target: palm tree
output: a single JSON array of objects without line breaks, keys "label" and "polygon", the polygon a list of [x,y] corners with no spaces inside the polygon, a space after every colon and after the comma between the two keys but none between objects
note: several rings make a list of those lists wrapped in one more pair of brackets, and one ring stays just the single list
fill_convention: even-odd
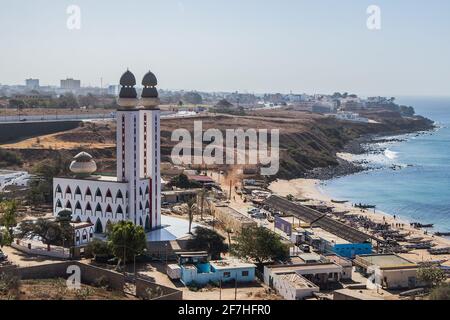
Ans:
[{"label": "palm tree", "polygon": [[203,220],[204,204],[205,198],[207,195],[207,190],[204,188],[203,187],[200,193],[200,212],[201,220]]},{"label": "palm tree", "polygon": [[195,198],[192,198],[192,199],[188,201],[187,206],[187,210],[189,221],[189,234],[192,234],[191,229],[194,216],[195,210],[196,202]]},{"label": "palm tree", "polygon": [[234,230],[230,228],[227,228],[226,230],[228,237],[229,247],[230,252],[231,250],[231,234],[234,233]]}]

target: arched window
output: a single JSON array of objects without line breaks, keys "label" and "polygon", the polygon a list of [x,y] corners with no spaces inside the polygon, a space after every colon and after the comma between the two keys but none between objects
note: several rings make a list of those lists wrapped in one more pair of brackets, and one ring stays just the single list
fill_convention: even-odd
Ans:
[{"label": "arched window", "polygon": [[78,215],[75,221],[78,223],[82,222],[81,221],[81,219]]},{"label": "arched window", "polygon": [[103,199],[101,191],[98,187],[95,194],[95,199],[97,202],[97,198],[100,197],[101,201],[103,201]]},{"label": "arched window", "polygon": [[150,194],[149,193],[149,186],[147,185],[145,192],[146,195]]},{"label": "arched window", "polygon": [[72,207],[72,206],[69,200],[66,202],[65,208],[68,209],[70,209],[71,211]]},{"label": "arched window", "polygon": [[55,197],[58,193],[61,194],[62,194],[62,190],[60,186],[61,185],[57,185],[55,192]]},{"label": "arched window", "polygon": [[127,190],[126,192],[126,199],[130,198],[129,197],[129,194]]},{"label": "arched window", "polygon": [[62,204],[60,200],[58,199],[56,203],[56,208],[62,208]]},{"label": "arched window", "polygon": [[117,214],[123,214],[123,210],[120,204],[117,208],[116,213]]},{"label": "arched window", "polygon": [[103,233],[103,227],[101,222],[100,219],[97,219],[95,226],[95,233]]},{"label": "arched window", "polygon": [[92,193],[90,188],[88,186],[85,193],[85,201],[89,195],[91,201],[92,199],[93,201],[92,197]]},{"label": "arched window", "polygon": [[82,209],[81,205],[79,201],[77,201],[75,208],[75,213],[78,214],[82,214]]},{"label": "arched window", "polygon": [[149,216],[147,215],[146,214],[145,223],[145,230],[148,231],[151,229]]},{"label": "arched window", "polygon": [[97,216],[98,212],[101,216],[103,214],[101,205],[98,203],[95,210],[95,213]]},{"label": "arched window", "polygon": [[[91,227],[89,230],[89,238],[91,239],[93,237],[94,229]],[[89,223],[92,223],[90,221],[89,219]]]},{"label": "arched window", "polygon": [[66,188],[65,195],[66,193],[66,197],[68,195],[72,196],[72,192],[70,186],[67,186]]},{"label": "arched window", "polygon": [[112,201],[112,195],[110,189],[108,189],[106,193],[106,199],[109,198],[111,198]]},{"label": "arched window", "polygon": [[86,221],[88,223],[92,224],[91,219],[88,217]]},{"label": "arched window", "polygon": [[84,243],[88,242],[88,234],[86,229],[84,229],[82,233],[82,243]]},{"label": "arched window", "polygon": [[139,210],[142,211],[143,209],[142,202],[139,202]]},{"label": "arched window", "polygon": [[106,213],[108,214],[112,214],[112,209],[110,205],[108,205],[106,209]]},{"label": "arched window", "polygon": [[92,214],[92,208],[90,203],[88,202],[86,205],[85,210],[85,214]]},{"label": "arched window", "polygon": [[149,209],[150,207],[149,201],[147,199],[145,209]]},{"label": "arched window", "polygon": [[139,221],[139,225],[142,226],[143,226],[142,216],[141,218],[140,216]]},{"label": "arched window", "polygon": [[80,234],[78,230],[76,232],[76,243],[77,245],[80,244]]},{"label": "arched window", "polygon": [[80,189],[79,186],[77,186],[75,192],[75,196],[77,196],[77,195],[81,197],[79,198],[82,198],[82,194]]},{"label": "arched window", "polygon": [[122,202],[123,204],[123,195],[121,190],[118,190],[116,197],[116,202],[120,199]]},{"label": "arched window", "polygon": [[142,190],[142,189],[140,186],[139,191],[139,195],[142,196],[143,195]]}]

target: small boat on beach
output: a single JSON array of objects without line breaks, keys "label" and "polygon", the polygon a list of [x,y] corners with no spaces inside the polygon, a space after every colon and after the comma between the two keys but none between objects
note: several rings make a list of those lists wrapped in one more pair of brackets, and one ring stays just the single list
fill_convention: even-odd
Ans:
[{"label": "small boat on beach", "polygon": [[413,227],[417,229],[424,228],[433,228],[434,226],[434,224],[424,224],[417,222],[412,222],[414,223],[409,224]]},{"label": "small boat on beach", "polygon": [[450,236],[450,232],[437,232],[433,234],[436,236],[441,237],[446,237]]},{"label": "small boat on beach", "polygon": [[336,200],[332,199],[331,202],[333,203],[340,204],[344,204],[350,202],[347,200]]},{"label": "small boat on beach", "polygon": [[364,204],[358,203],[360,204],[355,204],[354,207],[362,209],[375,209],[376,207],[376,205],[372,205]]}]

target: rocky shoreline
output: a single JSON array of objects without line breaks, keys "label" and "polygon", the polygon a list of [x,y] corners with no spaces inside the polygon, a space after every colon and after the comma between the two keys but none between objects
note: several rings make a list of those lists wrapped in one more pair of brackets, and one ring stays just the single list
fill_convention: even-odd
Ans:
[{"label": "rocky shoreline", "polygon": [[[342,153],[346,153],[354,155],[358,155],[385,151],[382,149],[374,147],[374,144],[394,142],[404,142],[408,140],[405,138],[397,138],[402,135],[413,134],[417,136],[424,134],[429,134],[437,129],[434,124],[433,127],[426,131],[405,132],[401,133],[392,133],[380,135],[368,135],[352,140],[344,146]],[[370,166],[368,161],[363,161],[353,162],[337,157],[338,166],[333,166],[318,168],[308,171],[305,175],[306,179],[326,180],[330,180],[341,177],[354,174],[365,171],[377,169],[378,168]],[[392,139],[388,137],[392,135]],[[396,169],[395,165],[392,169]]]}]

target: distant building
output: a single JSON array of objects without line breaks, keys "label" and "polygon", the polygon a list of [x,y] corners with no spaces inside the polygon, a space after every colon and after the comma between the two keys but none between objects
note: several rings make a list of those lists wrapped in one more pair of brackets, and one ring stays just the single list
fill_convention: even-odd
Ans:
[{"label": "distant building", "polygon": [[368,123],[370,119],[363,117],[362,118],[359,114],[350,112],[340,112],[335,115],[335,116],[337,119],[342,120],[356,122]]},{"label": "distant building", "polygon": [[60,85],[61,89],[72,90],[76,90],[81,88],[81,82],[80,80],[76,80],[71,78],[67,78],[66,80],[61,80]]},{"label": "distant building", "polygon": [[120,89],[118,85],[112,85],[108,86],[108,93],[109,95],[118,96],[119,92]]},{"label": "distant building", "polygon": [[30,78],[25,80],[27,89],[34,90],[40,88],[39,79],[32,79]]}]

